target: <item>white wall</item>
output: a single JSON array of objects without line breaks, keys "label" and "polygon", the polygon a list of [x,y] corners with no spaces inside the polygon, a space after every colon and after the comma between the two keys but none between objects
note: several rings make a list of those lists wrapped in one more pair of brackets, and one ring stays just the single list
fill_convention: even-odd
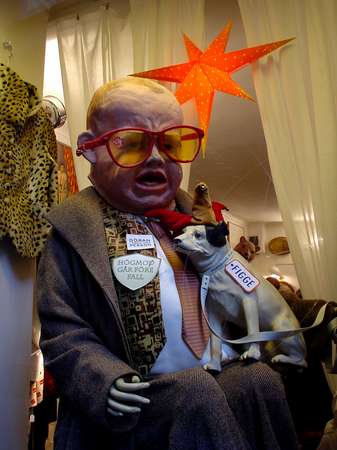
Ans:
[{"label": "white wall", "polygon": [[27,450],[30,365],[32,317],[32,297],[35,274],[35,259],[19,257],[13,245],[8,240],[2,240],[0,246],[0,343],[0,419],[0,450]]},{"label": "white wall", "polygon": [[270,223],[258,224],[256,223],[248,224],[248,236],[257,235],[257,231],[259,236],[263,236],[264,242],[259,239],[262,248],[265,248],[255,258],[251,263],[258,272],[265,276],[273,274],[283,277],[283,280],[291,284],[295,289],[299,289],[299,285],[294,264],[290,253],[286,255],[282,255],[278,256],[271,253],[268,248],[268,243],[274,238],[282,236],[286,236],[282,222],[268,222]]},{"label": "white wall", "polygon": [[[43,84],[43,96],[51,95],[56,97],[64,103],[64,96],[60,63],[59,58],[59,51],[55,28],[49,26],[47,35],[45,51],[44,77]],[[70,147],[71,147],[68,124],[67,120],[62,127],[54,129],[58,141]]]},{"label": "white wall", "polygon": [[[28,81],[36,86],[40,94],[42,94],[43,76],[44,52],[47,22],[48,18],[47,13],[41,13],[33,17],[25,18],[22,17],[21,4],[21,0],[1,0],[0,5],[0,62],[10,66],[13,69],[26,81]],[[2,43],[7,40],[11,41],[13,48],[13,56],[9,59],[9,53],[4,49]]]}]

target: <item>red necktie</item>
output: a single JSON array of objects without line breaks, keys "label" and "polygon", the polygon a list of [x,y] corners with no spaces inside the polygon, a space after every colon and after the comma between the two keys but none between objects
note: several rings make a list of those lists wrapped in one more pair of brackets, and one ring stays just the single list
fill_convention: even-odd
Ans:
[{"label": "red necktie", "polygon": [[174,272],[175,280],[180,299],[182,310],[182,338],[197,358],[201,359],[206,347],[210,335],[208,327],[202,313],[200,301],[200,281],[191,264],[184,256],[177,253],[174,249],[172,239],[161,226],[158,222],[150,221],[146,223],[159,241],[162,248]]}]

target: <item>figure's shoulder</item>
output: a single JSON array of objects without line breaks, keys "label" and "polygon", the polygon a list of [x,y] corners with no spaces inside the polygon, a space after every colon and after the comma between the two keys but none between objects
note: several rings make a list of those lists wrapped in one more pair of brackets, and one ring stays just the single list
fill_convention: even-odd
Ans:
[{"label": "figure's shoulder", "polygon": [[66,244],[67,249],[69,244],[87,265],[96,266],[92,262],[95,258],[99,260],[106,251],[106,242],[104,226],[103,210],[101,206],[101,198],[94,189],[90,187],[85,189],[77,194],[66,200],[60,205],[51,210],[47,217],[52,226],[50,241],[55,244],[57,248]]},{"label": "figure's shoulder", "polygon": [[75,228],[79,231],[85,227],[88,227],[91,222],[96,221],[99,216],[101,215],[100,200],[99,196],[93,187],[88,187],[76,194],[69,197],[59,205],[52,208],[45,218],[51,223],[51,225],[58,230]]}]

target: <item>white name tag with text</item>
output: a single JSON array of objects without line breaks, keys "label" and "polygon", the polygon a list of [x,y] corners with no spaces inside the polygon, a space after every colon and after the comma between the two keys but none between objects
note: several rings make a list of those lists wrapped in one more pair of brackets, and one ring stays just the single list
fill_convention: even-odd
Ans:
[{"label": "white name tag with text", "polygon": [[153,236],[149,234],[144,235],[142,234],[126,234],[126,238],[127,248],[129,250],[134,250],[151,249],[155,247]]},{"label": "white name tag with text", "polygon": [[257,288],[259,284],[259,280],[250,273],[245,266],[244,266],[237,260],[231,260],[225,267],[226,272],[240,285],[242,289],[248,293],[252,292],[253,290]]},{"label": "white name tag with text", "polygon": [[131,290],[137,290],[149,283],[157,275],[161,260],[160,258],[147,256],[137,253],[118,257],[113,259],[113,273],[119,282]]}]

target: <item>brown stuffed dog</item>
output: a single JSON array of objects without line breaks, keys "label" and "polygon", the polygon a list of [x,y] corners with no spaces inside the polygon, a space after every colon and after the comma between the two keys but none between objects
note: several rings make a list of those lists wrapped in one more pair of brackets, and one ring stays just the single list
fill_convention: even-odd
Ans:
[{"label": "brown stuffed dog", "polygon": [[244,236],[241,236],[240,239],[239,243],[234,247],[234,250],[240,254],[249,262],[253,260],[255,256],[255,255],[260,249],[257,245],[257,248],[252,242],[247,240]]}]

